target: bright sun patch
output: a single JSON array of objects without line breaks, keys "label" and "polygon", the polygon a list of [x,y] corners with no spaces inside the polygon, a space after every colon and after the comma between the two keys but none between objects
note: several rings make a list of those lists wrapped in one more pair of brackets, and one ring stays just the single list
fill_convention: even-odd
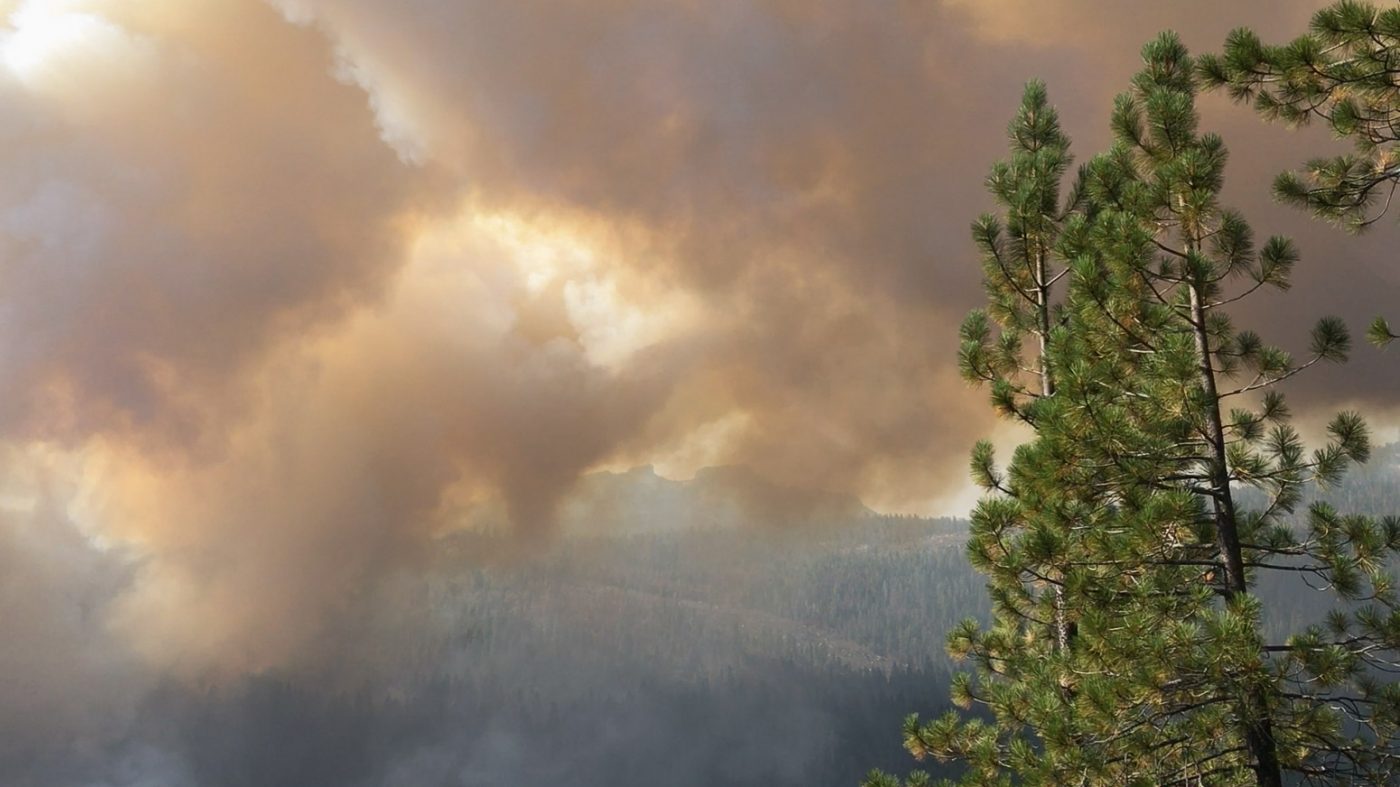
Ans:
[{"label": "bright sun patch", "polygon": [[0,26],[0,65],[27,87],[75,95],[101,95],[123,84],[135,83],[147,76],[153,67],[150,42],[135,36],[103,16],[86,10],[87,4],[62,0],[24,0]]},{"label": "bright sun patch", "polygon": [[35,75],[58,53],[79,46],[109,25],[94,15],[64,9],[63,4],[38,2],[30,0],[13,13],[8,20],[10,29],[0,39],[0,46],[6,66],[23,80]]}]

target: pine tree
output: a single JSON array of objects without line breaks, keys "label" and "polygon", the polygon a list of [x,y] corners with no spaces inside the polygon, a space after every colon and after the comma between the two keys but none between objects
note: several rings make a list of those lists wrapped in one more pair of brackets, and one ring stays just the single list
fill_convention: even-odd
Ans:
[{"label": "pine tree", "polygon": [[[1297,126],[1319,119],[1339,138],[1350,140],[1355,147],[1350,154],[1309,160],[1302,172],[1285,172],[1277,178],[1274,189],[1278,197],[1357,233],[1371,226],[1387,213],[1400,185],[1400,6],[1380,9],[1370,3],[1343,0],[1316,13],[1307,33],[1284,45],[1266,45],[1249,28],[1231,32],[1223,54],[1201,57],[1199,71],[1208,86],[1226,88],[1236,101],[1249,103],[1265,118]],[[1398,337],[1383,318],[1374,321],[1367,336],[1380,346]]]},{"label": "pine tree", "polygon": [[[938,721],[936,731],[920,724],[916,715],[906,720],[906,745],[918,756],[958,757],[985,783],[996,783],[1008,769],[1024,780],[1058,784],[1075,772],[1079,746],[1071,732],[1074,707],[1065,667],[1076,629],[1064,592],[1072,529],[1090,506],[1066,495],[1093,494],[1084,484],[1062,483],[1057,470],[1079,466],[1057,452],[1074,446],[1038,440],[1020,447],[1004,474],[996,469],[991,444],[981,441],[972,452],[973,479],[991,494],[973,512],[968,551],[972,563],[987,575],[994,608],[992,625],[984,631],[972,620],[961,625],[950,641],[950,651],[977,664],[978,681],[964,674],[955,679],[954,699],[962,705],[984,705],[993,717],[990,722],[951,715]],[[1062,181],[1071,164],[1070,146],[1041,82],[1026,86],[1019,111],[1009,126],[1010,157],[994,166],[986,183],[1002,215],[983,215],[973,226],[973,239],[981,254],[988,308],[970,313],[961,330],[960,365],[966,379],[989,386],[994,410],[1034,428],[1054,401],[1057,387],[1052,348],[1066,318],[1060,303],[1069,269],[1057,251],[1062,227],[1082,202],[1082,177],[1062,200]],[[1055,749],[1055,757],[1041,757],[1023,746],[1022,732],[1034,728],[1043,747]],[[892,783],[878,772],[870,777],[871,786]],[[909,783],[920,784],[925,777],[916,774]]]},{"label": "pine tree", "polygon": [[[1012,157],[993,166],[986,185],[1005,213],[1004,220],[993,214],[983,214],[973,226],[973,238],[982,256],[984,286],[989,297],[989,309],[974,311],[962,325],[959,361],[965,380],[991,386],[993,405],[1000,414],[1034,425],[1034,401],[1052,396],[1056,388],[1049,358],[1053,322],[1057,322],[1056,287],[1069,271],[1054,255],[1060,226],[1075,204],[1074,194],[1061,208],[1061,181],[1072,161],[1069,140],[1062,132],[1042,82],[1027,84],[1018,113],[1008,128]],[[1062,588],[1052,578],[1040,582],[1049,586],[1055,643],[1061,649],[1067,645],[1069,624],[1065,617]],[[973,454],[973,472],[979,483],[986,489],[1004,488],[991,469],[993,457],[991,445],[982,441]],[[1027,337],[1031,340],[1033,359],[1022,357]],[[990,333],[993,321],[999,330],[995,341]],[[974,554],[985,557],[986,549],[973,549]]]},{"label": "pine tree", "polygon": [[[1273,237],[1258,248],[1244,218],[1218,204],[1227,153],[1219,137],[1198,132],[1192,60],[1175,36],[1167,33],[1144,48],[1145,67],[1113,107],[1114,147],[1088,164],[1073,214],[1061,214],[1054,256],[1069,263],[1069,292],[1055,318],[1045,351],[1054,392],[1022,401],[1008,377],[1018,341],[990,343],[983,328],[964,332],[964,357],[1007,355],[992,381],[995,402],[1033,426],[1036,439],[1019,449],[1003,478],[982,447],[974,454],[974,473],[997,492],[979,505],[968,551],[989,576],[996,617],[986,632],[969,623],[950,635],[950,652],[974,657],[980,679],[958,681],[954,699],[986,705],[991,720],[950,715],[926,724],[906,721],[906,746],[915,754],[962,761],[968,784],[1282,784],[1286,771],[1323,783],[1386,783],[1396,776],[1400,692],[1382,676],[1400,665],[1400,617],[1387,560],[1400,546],[1400,520],[1340,515],[1322,503],[1294,516],[1305,483],[1334,484],[1350,461],[1364,461],[1369,450],[1364,423],[1352,412],[1333,419],[1327,446],[1308,454],[1292,426],[1278,385],[1317,362],[1345,360],[1349,341],[1342,321],[1328,318],[1316,324],[1308,358],[1301,362],[1233,324],[1224,308],[1265,288],[1285,288],[1297,256],[1288,240]],[[1265,610],[1256,591],[1262,572],[1313,580],[1337,594],[1339,605],[1327,621],[1274,644],[1265,640]],[[1075,625],[1068,647],[1050,648],[1036,639],[1058,611]],[[1252,486],[1264,502],[1248,509],[1239,495]],[[1060,607],[1038,587],[1060,587]],[[892,777],[875,774],[869,785],[897,785]],[[1003,297],[990,276],[991,303]]]},{"label": "pine tree", "polygon": [[[995,467],[991,443],[981,442],[972,453],[974,480],[995,495],[984,499],[973,513],[968,553],[974,565],[987,574],[994,605],[994,624],[984,632],[971,620],[960,627],[956,655],[974,660],[980,673],[977,689],[965,674],[955,682],[954,699],[965,705],[976,701],[991,709],[995,721],[944,719],[941,742],[927,747],[916,716],[908,718],[906,741],[915,754],[944,754],[954,748],[976,771],[993,780],[1003,768],[1027,769],[1021,776],[1049,778],[1058,771],[1035,758],[1023,757],[1011,764],[1001,754],[1027,725],[1042,731],[1043,740],[1071,743],[1059,732],[1072,711],[1071,696],[1062,689],[1062,666],[1074,629],[1064,596],[1066,537],[1071,519],[1058,489],[1049,476],[1051,458],[1031,443],[1020,448],[1004,476]],[[1051,348],[1064,317],[1060,304],[1068,269],[1056,252],[1062,225],[1081,200],[1076,188],[1062,201],[1062,181],[1071,164],[1070,147],[1042,83],[1032,82],[1026,87],[1019,110],[1008,129],[1011,156],[993,167],[986,183],[1002,215],[983,215],[973,226],[973,239],[981,254],[988,308],[970,313],[961,330],[960,366],[966,379],[990,386],[993,407],[1001,414],[1034,427],[1056,390]],[[1032,695],[1055,698],[1032,708],[1028,700]],[[871,784],[881,784],[882,775],[873,774]]]}]

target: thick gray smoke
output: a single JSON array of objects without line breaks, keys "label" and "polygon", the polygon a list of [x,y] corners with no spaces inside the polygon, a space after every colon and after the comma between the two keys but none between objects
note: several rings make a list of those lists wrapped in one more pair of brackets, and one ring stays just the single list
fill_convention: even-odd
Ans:
[{"label": "thick gray smoke", "polygon": [[[1275,40],[1299,30],[1317,3],[1035,3],[768,2],[253,0],[0,0],[0,434],[7,474],[0,488],[0,609],[14,631],[0,643],[0,725],[10,759],[73,739],[131,771],[106,783],[139,784],[141,770],[185,767],[124,739],[125,725],[161,685],[206,686],[273,669],[313,670],[338,649],[334,633],[388,575],[415,567],[474,511],[496,510],[519,537],[514,557],[544,543],[583,473],[648,463],[679,477],[712,465],[747,467],[759,480],[734,485],[733,499],[759,521],[798,523],[834,499],[899,511],[944,511],[965,501],[965,451],[976,437],[1004,434],[954,369],[954,326],[980,298],[965,226],[988,203],[980,184],[1026,78],[1045,77],[1083,159],[1107,141],[1107,103],[1135,68],[1140,42],[1172,25],[1198,50],[1217,46],[1231,26],[1250,23]],[[1290,347],[1306,341],[1297,314],[1343,313],[1355,324],[1394,305],[1394,227],[1349,240],[1268,202],[1271,175],[1327,141],[1264,127],[1246,111],[1212,98],[1207,117],[1231,142],[1230,196],[1264,232],[1294,231],[1304,254],[1295,290],[1245,314]],[[1400,366],[1361,351],[1354,367],[1297,390],[1303,414],[1354,401],[1382,418],[1394,407]]]}]

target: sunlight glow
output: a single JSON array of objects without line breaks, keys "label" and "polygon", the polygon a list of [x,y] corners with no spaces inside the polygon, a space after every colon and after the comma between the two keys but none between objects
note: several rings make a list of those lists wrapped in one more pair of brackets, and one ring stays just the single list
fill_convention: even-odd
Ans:
[{"label": "sunlight glow", "polygon": [[684,333],[700,316],[700,307],[688,295],[674,291],[636,290],[611,262],[610,254],[621,253],[563,221],[531,220],[504,213],[482,213],[468,209],[455,219],[427,228],[419,235],[413,263],[405,272],[405,285],[411,289],[419,282],[431,281],[428,290],[438,294],[466,286],[487,288],[495,294],[480,300],[508,310],[491,320],[505,329],[518,317],[517,310],[532,301],[548,298],[552,287],[561,293],[563,314],[591,364],[617,370],[641,350]]},{"label": "sunlight glow", "polygon": [[92,14],[70,10],[73,4],[46,0],[28,0],[8,17],[10,30],[0,34],[0,56],[7,67],[22,80],[27,81],[38,75],[57,54],[79,47],[110,31],[110,24],[101,18]]}]

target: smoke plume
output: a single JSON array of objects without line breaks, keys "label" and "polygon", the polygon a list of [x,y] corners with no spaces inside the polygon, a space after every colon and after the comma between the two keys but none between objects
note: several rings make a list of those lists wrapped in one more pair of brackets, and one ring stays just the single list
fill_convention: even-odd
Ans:
[{"label": "smoke plume", "polygon": [[[1136,67],[1139,44],[1171,25],[1198,51],[1217,47],[1230,27],[1249,23],[1274,40],[1296,33],[1319,3],[1210,3],[810,2],[307,0],[0,0],[0,436],[7,474],[0,497],[0,609],[11,626],[0,661],[27,692],[0,698],[7,747],[73,735],[105,746],[149,686],[314,664],[336,646],[328,634],[390,572],[412,566],[481,505],[501,509],[524,550],[548,536],[579,478],[592,470],[650,464],[681,478],[713,465],[745,468],[755,520],[852,496],[881,511],[945,512],[966,503],[965,452],[975,439],[1005,429],[955,371],[955,325],[980,296],[966,224],[990,204],[980,185],[1026,79],[1045,77],[1082,160],[1107,143],[1107,103]],[[1265,184],[1325,139],[1263,126],[1245,110],[1210,97],[1206,117],[1233,145],[1229,195],[1261,232],[1294,232],[1304,254],[1295,290],[1241,315],[1291,347],[1307,341],[1297,314],[1341,313],[1359,324],[1394,304],[1394,226],[1354,241],[1270,203]],[[1356,366],[1297,390],[1304,412],[1355,403],[1385,417],[1394,407],[1400,367],[1359,351]]]}]

